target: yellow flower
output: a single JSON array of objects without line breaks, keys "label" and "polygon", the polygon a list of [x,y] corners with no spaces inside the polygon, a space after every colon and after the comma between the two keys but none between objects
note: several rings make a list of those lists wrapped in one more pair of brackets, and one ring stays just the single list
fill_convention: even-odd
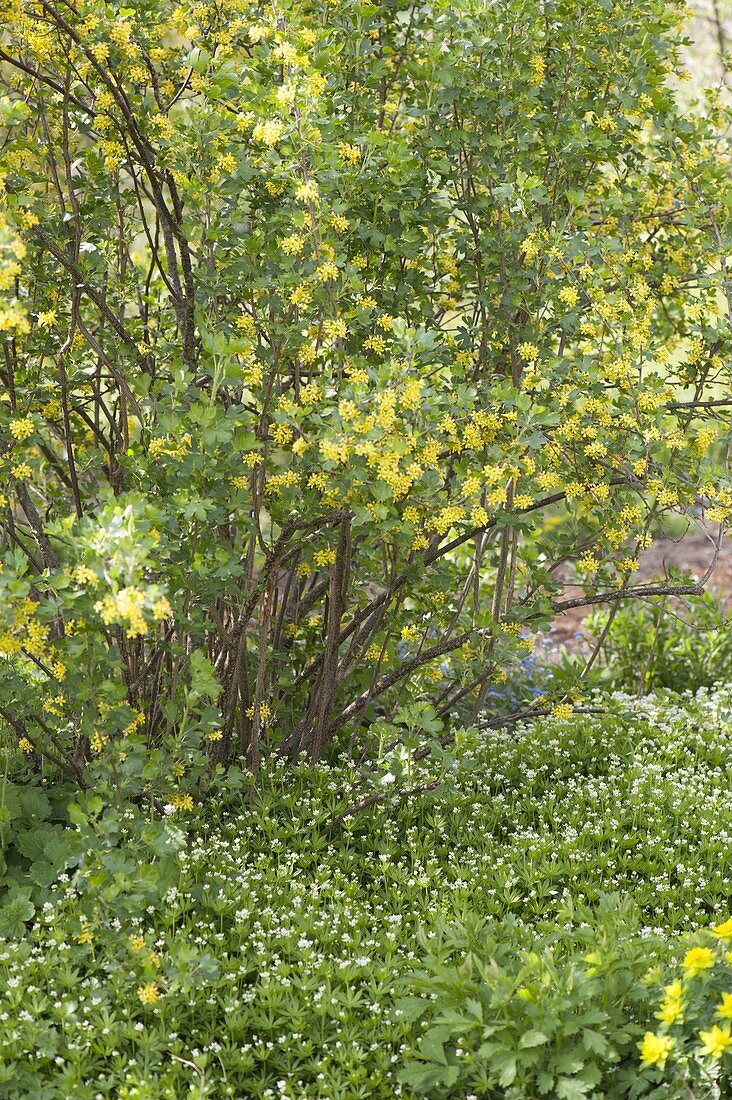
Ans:
[{"label": "yellow flower", "polygon": [[553,707],[551,714],[556,720],[566,720],[570,718],[573,712],[571,706],[565,703],[559,703]]},{"label": "yellow flower", "polygon": [[[272,709],[268,703],[262,702],[259,707],[259,717],[261,725],[265,725],[272,716]],[[247,709],[246,713],[247,717],[253,720],[255,712],[254,704]]]},{"label": "yellow flower", "polygon": [[642,1065],[663,1067],[674,1045],[674,1040],[666,1036],[661,1036],[651,1032],[646,1032],[642,1040],[638,1045],[641,1055]]},{"label": "yellow flower", "polygon": [[577,305],[579,298],[579,293],[574,287],[566,286],[561,289],[559,293],[559,298],[561,302],[571,308]]},{"label": "yellow flower", "polygon": [[139,935],[131,935],[128,940],[128,945],[133,953],[138,953],[145,947],[145,941],[143,936]]},{"label": "yellow flower", "polygon": [[681,998],[684,992],[684,988],[682,982],[678,979],[663,988],[668,1000],[677,1000]]},{"label": "yellow flower", "polygon": [[683,1020],[683,1006],[680,1000],[668,999],[661,1003],[660,1010],[655,1014],[657,1019],[664,1023],[669,1025]]},{"label": "yellow flower", "polygon": [[531,86],[538,87],[542,85],[545,79],[546,67],[544,58],[539,55],[533,55],[529,61],[530,74],[529,81]]},{"label": "yellow flower", "polygon": [[702,1042],[701,1053],[716,1059],[720,1058],[732,1045],[732,1036],[729,1028],[721,1028],[717,1025],[714,1025],[710,1031],[700,1031],[699,1035]]},{"label": "yellow flower", "polygon": [[317,184],[313,181],[309,180],[302,183],[296,188],[295,195],[297,200],[304,203],[311,202],[317,202],[318,196],[318,189]]},{"label": "yellow flower", "polygon": [[312,294],[308,287],[303,284],[299,284],[291,293],[289,297],[289,302],[293,305],[305,308],[309,305],[312,299]]},{"label": "yellow flower", "polygon": [[297,233],[293,233],[280,241],[280,246],[287,255],[299,255],[303,250],[305,242],[304,237]]},{"label": "yellow flower", "polygon": [[277,119],[258,122],[252,130],[252,138],[256,141],[262,142],[269,148],[273,148],[280,139],[285,128],[283,122]]},{"label": "yellow flower", "polygon": [[93,753],[98,754],[102,752],[104,747],[108,742],[108,737],[99,733],[96,730],[90,741],[90,748]]},{"label": "yellow flower", "polygon": [[194,804],[191,794],[175,794],[171,800],[172,805],[177,809],[188,811],[193,810]]},{"label": "yellow flower", "polygon": [[712,930],[712,934],[719,939],[728,940],[732,940],[732,916],[729,919],[722,923],[715,926]]},{"label": "yellow flower", "polygon": [[292,427],[286,424],[275,424],[272,428],[272,435],[275,441],[279,444],[286,444],[291,440],[294,433]]},{"label": "yellow flower", "polygon": [[319,282],[326,282],[338,277],[338,267],[332,260],[327,260],[317,266],[315,274],[316,278]]},{"label": "yellow flower", "polygon": [[138,988],[137,992],[140,1002],[144,1005],[153,1004],[158,1001],[160,995],[156,981],[152,981]]},{"label": "yellow flower", "polygon": [[732,993],[723,993],[721,1002],[717,1007],[715,1015],[724,1019],[732,1019]]},{"label": "yellow flower", "polygon": [[41,409],[41,415],[46,419],[53,420],[60,419],[62,412],[62,407],[59,401],[54,399],[46,403]]},{"label": "yellow flower", "polygon": [[535,344],[528,342],[523,342],[518,347],[518,354],[527,362],[532,363],[538,358],[539,350]]},{"label": "yellow flower", "polygon": [[17,441],[22,442],[34,434],[35,428],[33,420],[29,417],[15,419],[10,421],[9,428],[10,433]]},{"label": "yellow flower", "polygon": [[709,947],[696,947],[688,950],[684,958],[684,964],[685,976],[688,978],[694,977],[704,970],[713,966],[715,961],[715,954]]},{"label": "yellow flower", "polygon": [[353,144],[344,142],[340,142],[337,147],[340,158],[353,165],[359,161],[361,154],[359,147]]},{"label": "yellow flower", "polygon": [[26,753],[31,753],[34,751],[34,747],[28,738],[24,736],[19,740],[18,745],[21,750]]},{"label": "yellow flower", "polygon": [[156,601],[152,608],[153,618],[158,621],[172,616],[172,609],[167,598],[163,596]]},{"label": "yellow flower", "polygon": [[327,79],[320,73],[314,73],[307,79],[308,89],[313,96],[319,96],[323,93],[327,86]]}]

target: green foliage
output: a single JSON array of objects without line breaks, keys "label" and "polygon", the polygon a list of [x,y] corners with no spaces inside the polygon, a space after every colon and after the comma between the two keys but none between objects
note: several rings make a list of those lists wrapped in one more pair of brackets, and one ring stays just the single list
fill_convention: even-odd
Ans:
[{"label": "green foliage", "polygon": [[398,1076],[420,1095],[502,1097],[520,1100],[544,1096],[567,1100],[640,1095],[645,1090],[638,1086],[636,1043],[642,1029],[637,1022],[648,1012],[646,976],[651,943],[638,939],[636,915],[616,897],[609,897],[592,916],[594,930],[586,926],[539,936],[529,943],[510,924],[493,927],[481,921],[436,930],[426,941],[425,971],[410,978],[411,987],[426,1000],[405,1002],[429,1014],[429,1025]]},{"label": "green foliage", "polygon": [[[732,681],[732,625],[723,600],[709,592],[699,596],[689,596],[680,601],[646,602],[619,610],[615,615],[602,647],[603,668],[600,682],[606,688],[642,694],[660,689],[682,692]],[[600,638],[608,622],[608,612],[592,615],[587,624],[591,633]]]},{"label": "green foliage", "polygon": [[78,845],[68,831],[65,804],[69,794],[57,785],[48,793],[32,778],[19,772],[15,778],[21,782],[3,781],[0,791],[0,878],[4,889],[11,887],[10,897],[17,896],[17,890],[32,890],[37,901],[56,879],[59,874],[78,861]]},{"label": "green foliage", "polygon": [[[0,946],[0,991],[5,1013],[0,1079],[0,1097],[177,1099],[181,1096],[353,1100],[425,1094],[399,1078],[429,1064],[429,1029],[451,1026],[440,1040],[448,1065],[459,1064],[458,1078],[436,1092],[443,1097],[530,1095],[540,1072],[555,1076],[558,1097],[601,1074],[594,1092],[609,1096],[635,1073],[652,1097],[658,1068],[642,1069],[637,1041],[655,1025],[659,985],[675,977],[670,959],[686,950],[676,935],[725,919],[730,895],[728,785],[731,695],[721,692],[684,702],[615,698],[625,717],[545,721],[516,731],[485,733],[460,749],[474,764],[462,766],[448,787],[370,807],[333,827],[334,818],[363,797],[363,775],[354,767],[265,762],[259,786],[252,796],[249,778],[231,769],[222,788],[193,812],[107,805],[96,793],[82,794],[71,809],[75,863],[44,895],[10,899],[6,940]],[[687,1021],[689,1049],[712,1019],[721,969]],[[467,1085],[470,1074],[494,1081],[495,1059],[476,1054],[483,1042],[497,1044],[502,1074],[517,1060],[512,1084]],[[414,781],[443,777],[445,764],[426,759]],[[484,1017],[479,1028],[463,993],[469,988]],[[23,922],[23,934],[10,933],[10,921]],[[457,1046],[476,1057],[454,1059]]]},{"label": "green foliage", "polygon": [[573,562],[592,602],[649,594],[630,580],[651,528],[685,515],[716,524],[732,516],[725,427],[711,401],[730,380],[726,163],[719,146],[728,111],[714,92],[693,115],[679,110],[669,78],[677,70],[683,12],[664,0],[518,0],[372,4],[354,0],[135,0],[124,9],[98,1],[0,0],[0,725],[6,768],[0,807],[4,894],[0,900],[1,1100],[177,1100],[181,1096],[354,1100],[515,1090],[565,1097],[612,1095],[636,1074],[639,1094],[665,1069],[634,1048],[649,1015],[640,980],[648,963],[672,958],[674,931],[707,925],[729,899],[729,696],[722,692],[677,705],[613,696],[614,717],[579,717],[566,675],[548,684],[547,721],[525,727],[497,724],[545,691],[543,682],[513,684],[539,633],[564,605],[566,562]]},{"label": "green foliage", "polygon": [[[136,0],[123,9],[95,2],[61,9],[46,0],[0,0],[0,384],[0,722],[36,768],[85,788],[101,756],[125,790],[133,764],[141,799],[168,800],[169,768],[183,767],[196,797],[206,785],[202,768],[244,759],[255,773],[270,749],[317,758],[348,741],[359,759],[402,705],[430,706],[452,730],[504,707],[499,692],[563,602],[560,562],[576,561],[589,598],[613,597],[630,577],[650,528],[677,514],[724,522],[732,503],[723,456],[727,430],[711,401],[729,381],[730,337],[722,259],[729,248],[723,101],[712,92],[696,114],[679,110],[669,78],[677,68],[683,12],[664,0],[519,0],[418,3],[294,2]],[[160,768],[140,767],[138,742]]]},{"label": "green foliage", "polygon": [[[591,915],[591,923],[529,938],[509,922],[497,927],[480,920],[439,927],[423,938],[425,970],[406,979],[414,994],[397,1003],[409,1018],[427,1018],[429,1025],[398,1075],[401,1082],[421,1095],[498,1097],[526,1100],[545,1096],[565,1100],[640,1097],[712,1098],[727,1095],[732,1067],[732,995],[729,990],[732,973],[732,918],[694,939],[695,946],[679,949],[675,972],[659,966],[649,969],[649,956],[660,944],[638,936],[638,915],[617,896],[609,896]],[[657,996],[656,986],[668,982]],[[575,921],[583,914],[570,912]]]}]

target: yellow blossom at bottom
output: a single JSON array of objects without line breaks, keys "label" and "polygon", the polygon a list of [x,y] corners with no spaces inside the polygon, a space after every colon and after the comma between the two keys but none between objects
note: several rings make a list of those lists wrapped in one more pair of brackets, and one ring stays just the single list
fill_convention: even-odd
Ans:
[{"label": "yellow blossom at bottom", "polygon": [[683,964],[686,978],[697,976],[702,971],[713,966],[716,959],[713,950],[707,947],[695,947],[686,952]]},{"label": "yellow blossom at bottom", "polygon": [[716,937],[723,940],[732,940],[732,916],[724,922],[713,927],[712,934]]},{"label": "yellow blossom at bottom", "polygon": [[663,1067],[674,1045],[674,1039],[651,1032],[646,1032],[642,1041],[638,1044],[641,1054],[642,1065]]},{"label": "yellow blossom at bottom", "polygon": [[701,1053],[716,1059],[721,1057],[732,1045],[732,1036],[729,1028],[721,1028],[717,1025],[713,1025],[710,1031],[700,1031],[699,1036],[702,1041]]}]

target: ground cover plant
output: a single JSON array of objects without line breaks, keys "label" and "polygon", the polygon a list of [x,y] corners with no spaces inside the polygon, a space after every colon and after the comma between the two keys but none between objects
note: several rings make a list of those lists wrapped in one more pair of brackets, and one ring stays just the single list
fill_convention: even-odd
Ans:
[{"label": "ground cover plant", "polygon": [[602,679],[607,687],[641,694],[663,688],[684,692],[732,680],[732,624],[726,600],[708,591],[705,595],[678,600],[665,600],[622,609],[610,619],[609,613],[600,612],[588,618],[588,630],[597,639],[604,638],[598,670],[602,669]]},{"label": "ground cover plant", "polygon": [[[723,954],[732,944],[703,932],[721,921],[731,893],[729,778],[731,696],[728,691],[680,700],[613,698],[614,717],[543,721],[515,732],[495,731],[464,751],[459,771],[432,792],[331,823],[360,795],[362,776],[342,765],[288,770],[268,761],[255,801],[233,786],[192,814],[119,811],[86,794],[72,812],[78,822],[72,864],[57,884],[36,889],[17,916],[24,931],[3,924],[0,976],[2,995],[2,1095],[9,1097],[301,1097],[484,1096],[648,1096],[663,1078],[663,1097],[689,1096],[681,1082],[729,1074],[730,1050],[703,1054],[699,1031],[730,1030],[717,1011],[732,976]],[[687,1013],[656,1020],[664,989],[678,978]],[[675,1041],[664,1057],[641,1064],[645,1033]],[[684,974],[683,957],[695,943],[715,952],[694,975]],[[441,774],[436,761],[427,759],[423,778]]]}]

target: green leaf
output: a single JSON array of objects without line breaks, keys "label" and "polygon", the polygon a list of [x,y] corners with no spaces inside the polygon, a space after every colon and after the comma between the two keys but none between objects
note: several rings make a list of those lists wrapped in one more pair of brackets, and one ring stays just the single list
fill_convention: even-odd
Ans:
[{"label": "green leaf", "polygon": [[18,939],[26,932],[25,923],[32,918],[35,912],[35,906],[30,899],[31,887],[15,887],[11,888],[7,899],[0,909],[0,936],[9,939]]},{"label": "green leaf", "polygon": [[559,1077],[556,1083],[555,1089],[557,1100],[582,1100],[593,1087],[590,1083],[579,1080],[575,1078]]},{"label": "green leaf", "polygon": [[549,1037],[540,1031],[534,1030],[529,1030],[522,1035],[519,1041],[520,1048],[527,1048],[539,1046],[549,1042]]},{"label": "green leaf", "polygon": [[512,1051],[503,1051],[496,1054],[493,1059],[491,1065],[491,1069],[499,1073],[499,1084],[505,1088],[512,1084],[516,1077],[517,1073],[517,1057]]},{"label": "green leaf", "polygon": [[430,1000],[416,997],[406,996],[396,1000],[394,1004],[394,1008],[399,1015],[399,1019],[404,1019],[410,1022],[420,1018],[431,1006]]},{"label": "green leaf", "polygon": [[427,1032],[420,1041],[419,1046],[420,1052],[425,1059],[447,1066],[447,1061],[443,1045],[433,1029]]}]

